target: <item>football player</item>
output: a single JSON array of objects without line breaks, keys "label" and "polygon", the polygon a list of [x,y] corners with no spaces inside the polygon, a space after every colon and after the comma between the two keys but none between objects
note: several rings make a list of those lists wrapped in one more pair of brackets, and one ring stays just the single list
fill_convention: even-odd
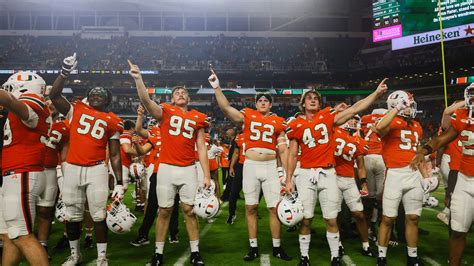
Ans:
[{"label": "football player", "polygon": [[[445,187],[445,209],[436,216],[447,225],[449,224],[449,200],[454,189],[456,182],[461,162],[462,154],[462,147],[461,136],[459,136],[447,145],[442,152],[440,166],[439,166],[442,177],[443,176]],[[451,117],[457,109],[464,107],[465,101],[456,101],[452,105],[446,108],[443,113],[441,124],[441,130],[444,131],[448,130],[451,124]]]},{"label": "football player", "polygon": [[395,91],[389,95],[387,101],[388,111],[374,129],[377,134],[382,137],[383,145],[382,157],[387,168],[383,191],[382,209],[383,213],[378,236],[378,265],[386,265],[387,261],[386,257],[387,253],[387,249],[393,224],[398,215],[399,205],[402,200],[405,213],[405,236],[407,244],[407,252],[408,256],[407,265],[418,265],[420,262],[417,251],[418,233],[418,222],[421,215],[424,190],[420,181],[422,177],[419,171],[412,170],[409,166],[411,160],[415,155],[416,150],[422,137],[423,131],[421,126],[418,122],[413,120],[416,114],[416,102],[414,102],[413,96],[404,91]]},{"label": "football player", "polygon": [[270,216],[270,229],[272,237],[273,251],[273,256],[285,260],[290,260],[293,258],[286,254],[281,246],[280,239],[280,223],[277,216],[276,206],[279,201],[280,191],[280,181],[278,177],[277,162],[277,155],[279,155],[283,164],[283,168],[286,168],[287,152],[288,148],[286,142],[285,131],[286,125],[284,119],[270,112],[272,105],[272,96],[268,93],[258,93],[255,97],[255,103],[256,109],[246,108],[239,111],[231,106],[222,91],[217,76],[213,70],[211,70],[212,74],[209,78],[209,82],[214,89],[217,102],[220,108],[227,117],[236,124],[243,124],[243,131],[245,147],[242,148],[246,158],[243,167],[243,190],[245,199],[246,211],[246,217],[249,241],[250,246],[248,254],[244,256],[244,261],[251,261],[259,256],[257,238],[257,215],[260,192],[262,189]]},{"label": "football player", "polygon": [[[135,133],[135,122],[128,120],[123,122],[124,127],[124,131],[120,136],[120,150],[122,166],[122,174],[124,191],[126,192],[128,188],[130,170],[129,169],[130,165],[132,162],[132,156],[137,156],[137,152],[132,146],[132,138]],[[113,169],[109,169],[112,171],[109,171],[113,173]]]},{"label": "football player", "polygon": [[[319,194],[322,213],[326,226],[326,236],[330,248],[332,265],[340,265],[339,246],[340,237],[337,222],[337,216],[340,208],[336,172],[334,168],[335,164],[334,151],[334,127],[344,124],[351,118],[368,107],[381,95],[388,89],[384,79],[379,85],[376,91],[348,108],[343,104],[336,109],[328,107],[322,108],[322,101],[320,93],[314,90],[309,90],[302,95],[299,106],[302,113],[288,123],[287,135],[290,140],[290,145],[288,159],[288,168],[286,180],[286,187],[287,193],[293,193],[295,184],[304,207],[304,217],[300,227],[299,238],[301,257],[299,265],[309,265],[309,249],[311,237],[311,225],[317,198]],[[300,165],[297,177],[293,181],[293,176],[297,165],[299,148],[301,148]]]},{"label": "football player", "polygon": [[60,165],[59,155],[65,146],[69,141],[69,128],[64,121],[58,121],[59,113],[49,99],[46,103],[51,113],[52,124],[47,141],[45,143],[46,147],[46,151],[44,155],[45,179],[45,190],[40,196],[38,202],[38,208],[37,209],[39,218],[38,221],[38,239],[45,248],[47,250],[49,236],[51,227],[51,223],[54,215],[56,199],[58,191],[57,172],[57,166]]},{"label": "football player", "polygon": [[45,185],[44,181],[45,177],[44,173],[43,158],[46,149],[45,144],[51,124],[51,117],[43,97],[45,82],[39,75],[28,71],[15,73],[3,85],[4,90],[0,90],[0,105],[9,111],[4,127],[2,157],[3,192],[2,207],[3,214],[0,219],[5,221],[0,222],[0,227],[4,242],[2,265],[18,265],[21,259],[23,254],[31,265],[48,265],[47,253],[33,233],[33,227],[35,220],[37,199],[39,195],[43,193]]},{"label": "football player", "polygon": [[[160,122],[160,131],[162,140],[160,154],[160,163],[157,174],[157,195],[159,207],[158,218],[156,225],[156,234],[155,253],[151,261],[152,265],[163,265],[163,249],[172,211],[175,201],[176,192],[178,193],[182,204],[183,211],[185,215],[187,232],[189,236],[191,253],[191,263],[195,265],[203,265],[204,263],[199,252],[199,232],[197,219],[193,211],[194,200],[199,185],[208,190],[210,183],[210,174],[204,135],[209,123],[206,115],[188,107],[190,99],[188,92],[184,87],[174,87],[172,91],[171,104],[166,103],[158,104],[150,99],[138,67],[129,61],[130,75],[134,78],[137,88],[138,94],[143,105],[150,115]],[[195,146],[197,147],[198,156],[204,175],[203,185],[198,183],[194,152]]]},{"label": "football player", "polygon": [[94,222],[94,230],[98,253],[97,265],[107,265],[107,236],[108,230],[106,222],[106,206],[109,192],[108,183],[108,170],[105,164],[107,149],[116,181],[112,197],[116,199],[122,199],[124,192],[122,180],[122,169],[119,138],[123,130],[123,124],[121,119],[111,112],[105,112],[106,107],[112,100],[111,92],[101,87],[90,88],[87,95],[88,104],[78,101],[71,103],[61,94],[66,80],[69,75],[77,66],[76,54],[64,59],[61,72],[55,81],[50,94],[50,98],[56,109],[70,121],[70,140],[69,149],[64,167],[64,180],[62,198],[66,206],[66,226],[70,244],[71,254],[63,265],[77,265],[83,260],[79,248],[79,240],[81,233],[81,223],[84,217],[84,206],[87,197],[90,214]]},{"label": "football player", "polygon": [[439,136],[433,138],[430,142],[419,149],[416,154],[411,163],[411,168],[417,168],[423,161],[425,156],[455,140],[460,135],[462,146],[462,156],[456,185],[454,188],[450,201],[450,223],[452,231],[449,241],[449,261],[450,265],[460,265],[466,242],[466,236],[472,224],[474,215],[474,116],[474,83],[465,89],[464,100],[465,107],[456,110],[452,116],[451,121],[451,126]]},{"label": "football player", "polygon": [[[368,146],[366,141],[355,134],[358,128],[356,116],[348,121],[340,127],[335,129],[334,135],[335,141],[335,159],[336,165],[337,183],[340,193],[341,204],[343,198],[356,221],[356,223],[362,242],[362,253],[364,256],[375,257],[374,252],[369,248],[368,230],[367,223],[363,212],[364,208],[361,200],[361,196],[368,196],[368,190],[364,160],[364,155],[367,154]],[[357,163],[357,176],[361,185],[361,190],[360,192],[355,181],[355,177],[354,164]]]}]

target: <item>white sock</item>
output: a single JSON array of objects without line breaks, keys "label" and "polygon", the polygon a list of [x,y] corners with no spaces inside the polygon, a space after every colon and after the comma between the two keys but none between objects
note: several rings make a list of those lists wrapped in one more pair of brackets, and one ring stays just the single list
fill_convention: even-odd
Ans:
[{"label": "white sock", "polygon": [[417,247],[412,248],[407,246],[408,256],[411,257],[417,257]]},{"label": "white sock", "polygon": [[249,239],[250,247],[258,247],[257,238],[253,238],[255,239]]},{"label": "white sock", "polygon": [[311,239],[311,235],[310,234],[308,235],[299,235],[299,240],[300,250],[301,256],[305,256],[309,258],[309,248]]},{"label": "white sock", "polygon": [[280,247],[280,243],[281,245],[280,240],[281,239],[276,239],[272,238],[272,243],[273,247]]},{"label": "white sock", "polygon": [[367,251],[368,250],[370,245],[369,246],[369,242],[362,242],[362,247],[364,251]]},{"label": "white sock", "polygon": [[69,241],[70,245],[71,253],[71,255],[79,255],[80,253],[80,242],[79,240],[75,240],[73,241]]},{"label": "white sock", "polygon": [[195,240],[193,241],[189,241],[190,245],[191,252],[199,252],[199,240]]},{"label": "white sock", "polygon": [[330,249],[331,255],[331,259],[339,256],[339,241],[340,237],[339,232],[335,233],[327,232],[326,235],[327,239]]},{"label": "white sock", "polygon": [[378,257],[383,258],[385,258],[387,254],[387,247],[384,247],[379,245],[378,248]]},{"label": "white sock", "polygon": [[162,242],[155,242],[155,253],[158,254],[163,254],[164,244],[166,243]]},{"label": "white sock", "polygon": [[97,251],[98,257],[106,257],[107,249],[107,243],[98,243],[96,244],[97,246]]}]

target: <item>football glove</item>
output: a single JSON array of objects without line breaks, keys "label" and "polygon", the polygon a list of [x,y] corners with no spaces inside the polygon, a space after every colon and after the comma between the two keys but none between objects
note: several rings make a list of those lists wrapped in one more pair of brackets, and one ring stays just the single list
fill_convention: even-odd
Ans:
[{"label": "football glove", "polygon": [[311,171],[309,181],[315,185],[319,182],[319,178],[322,176],[326,176],[326,174],[324,173],[322,168],[318,168],[314,169],[311,169]]},{"label": "football glove", "polygon": [[209,82],[212,87],[212,88],[216,89],[216,88],[220,87],[220,85],[219,80],[215,74],[211,74],[213,75],[209,76],[208,80]]},{"label": "football glove", "polygon": [[73,56],[66,57],[63,61],[62,65],[61,74],[64,78],[67,78],[72,71],[77,67],[77,64],[76,53],[74,53]]},{"label": "football glove", "polygon": [[113,199],[115,198],[119,200],[122,200],[124,196],[124,189],[123,185],[115,185],[114,189],[111,196]]}]

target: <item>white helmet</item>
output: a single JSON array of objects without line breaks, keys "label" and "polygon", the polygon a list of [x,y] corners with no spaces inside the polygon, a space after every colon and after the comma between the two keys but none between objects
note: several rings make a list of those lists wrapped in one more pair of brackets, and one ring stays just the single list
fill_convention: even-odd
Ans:
[{"label": "white helmet", "polygon": [[439,186],[439,180],[437,176],[438,175],[434,175],[430,177],[429,176],[430,186],[428,192],[432,192],[436,190]]},{"label": "white helmet", "polygon": [[130,174],[134,179],[141,178],[145,176],[146,176],[146,170],[145,166],[141,163],[132,163],[129,168],[130,172]]},{"label": "white helmet", "polygon": [[133,215],[127,207],[120,201],[114,201],[108,205],[107,210],[107,215],[106,219],[107,227],[113,232],[117,234],[123,234],[131,231],[132,228],[137,219],[134,214]]},{"label": "white helmet", "polygon": [[[399,103],[400,101],[404,101],[408,107],[404,110],[400,110],[398,114],[399,115],[401,116],[415,118],[417,111],[417,105],[412,96],[406,92],[401,90],[397,90],[389,95],[387,101],[388,110],[394,109]],[[409,111],[409,113],[407,113],[407,108]]]},{"label": "white helmet", "polygon": [[469,118],[473,118],[474,106],[474,83],[472,83],[465,89],[464,93],[465,105],[469,110]]},{"label": "white helmet", "polygon": [[4,90],[11,92],[14,96],[18,98],[21,94],[26,93],[32,93],[36,94],[43,95],[45,90],[46,84],[43,78],[37,74],[30,71],[20,71],[10,76],[6,82],[2,86]]},{"label": "white helmet", "polygon": [[205,190],[204,188],[200,187],[197,192],[195,198],[193,210],[196,215],[204,219],[208,219],[212,218],[217,215],[220,207],[220,203],[218,199],[215,195],[213,191],[210,189]]},{"label": "white helmet", "polygon": [[277,215],[281,223],[289,227],[295,226],[297,224],[303,219],[303,206],[302,202],[299,198],[297,192],[290,194],[286,194],[282,199],[277,205]]},{"label": "white helmet", "polygon": [[429,197],[428,198],[426,202],[427,207],[433,208],[437,207],[439,203],[438,199],[434,198],[436,197],[431,196]]},{"label": "white helmet", "polygon": [[361,118],[359,115],[355,115],[355,116],[348,120],[347,122],[340,126],[342,128],[349,131],[357,131],[361,126]]},{"label": "white helmet", "polygon": [[66,220],[66,208],[65,203],[61,200],[63,199],[59,198],[56,204],[55,213],[55,217],[59,222],[64,223]]}]

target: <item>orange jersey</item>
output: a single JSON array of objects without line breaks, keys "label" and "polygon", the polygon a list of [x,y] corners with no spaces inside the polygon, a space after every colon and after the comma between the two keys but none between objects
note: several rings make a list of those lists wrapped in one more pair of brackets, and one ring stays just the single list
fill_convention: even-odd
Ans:
[{"label": "orange jersey", "polygon": [[459,171],[464,174],[468,176],[474,176],[474,123],[472,122],[472,118],[467,117],[469,112],[467,108],[457,109],[453,115],[451,120],[451,124],[454,129],[459,132],[460,140],[462,144],[462,156]]},{"label": "orange jersey", "polygon": [[122,144],[128,144],[132,145],[132,133],[129,131],[124,131],[120,136],[120,146],[121,162],[123,166],[128,167],[129,167],[132,162],[132,156],[129,154],[125,153],[125,152],[123,149]]},{"label": "orange jersey", "polygon": [[240,111],[244,116],[243,132],[246,143],[245,149],[256,148],[264,148],[269,149],[275,151],[277,150],[277,139],[281,132],[284,132],[286,128],[286,124],[283,118],[271,113],[267,116],[263,116],[260,112],[250,108],[245,108]]},{"label": "orange jersey", "polygon": [[152,150],[149,152],[150,156],[149,154],[150,161],[151,159],[154,164],[153,174],[154,173],[156,173],[158,169],[159,163],[160,152],[161,144],[161,137],[159,133],[159,131],[157,131],[157,134],[150,136],[147,141],[149,143],[152,145]]},{"label": "orange jersey", "polygon": [[[2,158],[2,170],[4,176],[8,172],[15,171],[15,173],[34,171],[40,171],[44,170],[44,154],[46,150],[45,144],[47,140],[49,131],[51,124],[51,119],[49,110],[44,101],[41,95],[25,93],[20,96],[19,100],[31,108],[38,117],[38,121],[23,121],[11,112],[9,112],[4,127]],[[29,123],[32,127],[28,127],[25,123]]]},{"label": "orange jersey", "polygon": [[55,168],[60,162],[59,158],[59,154],[62,148],[69,140],[69,127],[65,121],[60,121],[53,123],[53,124],[49,133],[49,137],[46,143],[46,152],[44,156],[44,164],[45,168]]},{"label": "orange jersey", "polygon": [[66,161],[71,164],[86,166],[94,165],[106,159],[106,150],[109,139],[115,139],[119,140],[120,135],[123,131],[123,123],[121,119],[111,112],[107,113],[96,110],[80,101],[76,101],[71,105],[71,109],[68,117],[70,120],[70,145]]},{"label": "orange jersey", "polygon": [[445,146],[444,154],[448,154],[450,157],[449,167],[451,170],[455,170],[459,171],[461,163],[462,157],[462,147],[461,136],[459,136],[454,140]]},{"label": "orange jersey", "polygon": [[382,157],[387,168],[400,168],[408,166],[415,155],[418,146],[423,134],[422,126],[417,121],[413,121],[409,126],[406,120],[398,116],[397,115],[389,125],[389,132],[382,138],[383,144],[383,148]]},{"label": "orange jersey", "polygon": [[165,103],[160,104],[163,111],[162,118],[160,125],[160,131],[162,139],[160,154],[160,162],[180,166],[188,166],[194,164],[195,160],[195,148],[197,135],[197,131],[208,127],[209,125],[208,119],[206,115],[195,110],[191,109],[185,112],[181,108]]},{"label": "orange jersey", "polygon": [[326,168],[335,166],[334,149],[334,140],[333,136],[334,132],[333,128],[335,117],[337,113],[334,109],[328,107],[319,111],[313,116],[313,120],[309,121],[301,115],[293,119],[288,123],[288,127],[286,131],[288,139],[297,141],[301,150],[301,168],[317,168],[319,167]]},{"label": "orange jersey", "polygon": [[238,162],[239,164],[243,164],[245,160],[245,146],[244,137],[243,133],[239,134],[238,134],[235,139],[236,144],[239,149],[239,158]]},{"label": "orange jersey", "polygon": [[334,152],[336,163],[335,168],[337,175],[345,177],[355,177],[354,168],[354,164],[357,157],[363,155],[367,154],[369,148],[366,141],[360,137],[356,136],[351,136],[346,130],[339,128],[334,130],[335,149]]},{"label": "orange jersey", "polygon": [[384,115],[378,114],[370,114],[362,117],[362,128],[365,138],[364,138],[367,142],[369,147],[368,154],[382,154],[382,141],[380,137],[374,132],[373,132],[371,128],[377,124],[383,116]]},{"label": "orange jersey", "polygon": [[225,145],[223,145],[221,146],[223,150],[220,157],[220,164],[222,168],[228,168],[229,166],[229,162],[228,158],[229,154],[229,148]]}]

